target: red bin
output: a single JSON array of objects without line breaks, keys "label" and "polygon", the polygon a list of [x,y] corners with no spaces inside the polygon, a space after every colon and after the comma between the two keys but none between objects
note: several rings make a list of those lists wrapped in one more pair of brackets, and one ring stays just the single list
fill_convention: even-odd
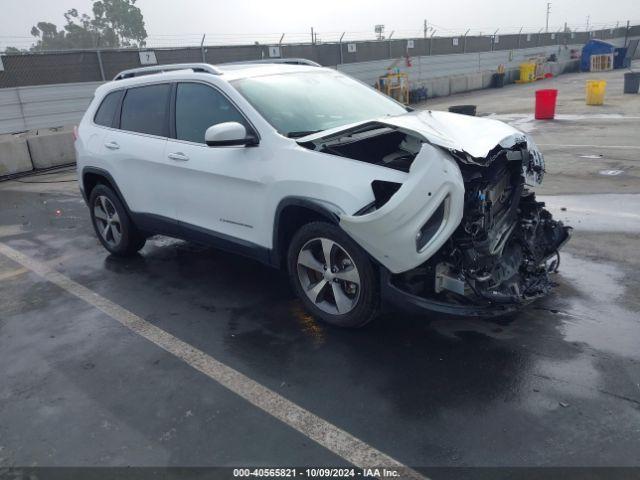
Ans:
[{"label": "red bin", "polygon": [[542,90],[535,91],[536,97],[535,114],[535,118],[540,120],[549,119],[553,119],[555,115],[556,102],[557,98],[558,90],[554,89],[546,89]]}]

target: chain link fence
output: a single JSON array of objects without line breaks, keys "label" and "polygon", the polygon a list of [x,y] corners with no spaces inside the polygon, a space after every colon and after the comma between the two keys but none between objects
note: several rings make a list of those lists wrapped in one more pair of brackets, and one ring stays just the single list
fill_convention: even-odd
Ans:
[{"label": "chain link fence", "polygon": [[608,40],[640,36],[640,25],[585,32],[530,33],[483,36],[471,36],[431,37],[321,43],[232,45],[172,48],[113,50],[92,50],[37,53],[7,54],[0,56],[0,88],[37,85],[101,81],[110,80],[120,71],[141,66],[149,56],[145,52],[153,52],[152,63],[165,64],[191,62],[221,63],[282,57],[307,58],[325,66],[335,66],[343,64],[429,55],[444,55],[517,49],[556,45],[580,45],[593,38]]}]

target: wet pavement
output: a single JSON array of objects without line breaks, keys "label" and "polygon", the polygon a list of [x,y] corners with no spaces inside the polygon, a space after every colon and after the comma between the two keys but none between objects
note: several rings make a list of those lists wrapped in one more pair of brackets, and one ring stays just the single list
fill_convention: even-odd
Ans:
[{"label": "wet pavement", "polygon": [[[574,237],[564,250],[554,294],[510,317],[491,320],[410,316],[389,312],[365,329],[345,332],[317,322],[304,313],[282,274],[244,258],[161,237],[151,239],[138,257],[122,260],[108,256],[95,237],[71,171],[0,183],[0,242],[40,262],[254,380],[391,457],[410,466],[640,466],[640,282],[638,150],[630,149],[622,160],[604,166],[625,170],[624,177],[590,174],[575,165],[600,159],[576,159],[574,166],[563,164],[564,152],[542,149],[547,155],[550,185],[541,192],[554,213],[575,227]],[[131,465],[346,465],[341,457],[244,400],[174,356],[128,330],[101,311],[0,254],[0,465],[114,466]],[[533,126],[553,139],[541,143],[569,144],[583,125]],[[640,120],[626,119],[620,145],[640,145],[634,135]],[[562,172],[570,181],[553,181],[553,169]]]}]

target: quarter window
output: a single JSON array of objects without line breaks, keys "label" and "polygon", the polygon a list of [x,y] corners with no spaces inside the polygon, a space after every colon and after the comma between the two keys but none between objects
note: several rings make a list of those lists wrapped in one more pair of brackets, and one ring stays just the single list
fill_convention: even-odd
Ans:
[{"label": "quarter window", "polygon": [[211,126],[225,122],[239,122],[249,130],[249,126],[244,118],[225,96],[216,90],[206,85],[195,83],[181,83],[177,85],[176,100],[176,139],[199,143],[204,143],[205,132]]},{"label": "quarter window", "polygon": [[122,107],[120,128],[124,130],[160,136],[168,136],[167,131],[167,109],[170,90],[170,84],[163,84],[132,88],[128,90],[125,96]]},{"label": "quarter window", "polygon": [[112,127],[116,111],[122,96],[122,91],[110,92],[103,100],[95,115],[94,120],[96,124],[108,127]]}]

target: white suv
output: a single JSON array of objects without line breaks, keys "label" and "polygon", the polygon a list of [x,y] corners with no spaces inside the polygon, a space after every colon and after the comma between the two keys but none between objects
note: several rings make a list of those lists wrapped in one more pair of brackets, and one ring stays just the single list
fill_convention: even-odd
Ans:
[{"label": "white suv", "polygon": [[351,327],[365,325],[387,304],[452,314],[483,315],[503,314],[550,291],[549,275],[556,266],[557,249],[567,240],[571,229],[554,220],[525,186],[540,183],[545,169],[542,156],[528,136],[501,122],[436,111],[415,112],[348,76],[305,60],[286,60],[275,63],[251,63],[222,65],[182,64],[122,71],[113,81],[100,87],[77,130],[76,150],[80,183],[98,237],[109,253],[128,256],[141,249],[150,235],[160,234],[208,244],[287,270],[294,289],[310,313],[329,323]]}]

